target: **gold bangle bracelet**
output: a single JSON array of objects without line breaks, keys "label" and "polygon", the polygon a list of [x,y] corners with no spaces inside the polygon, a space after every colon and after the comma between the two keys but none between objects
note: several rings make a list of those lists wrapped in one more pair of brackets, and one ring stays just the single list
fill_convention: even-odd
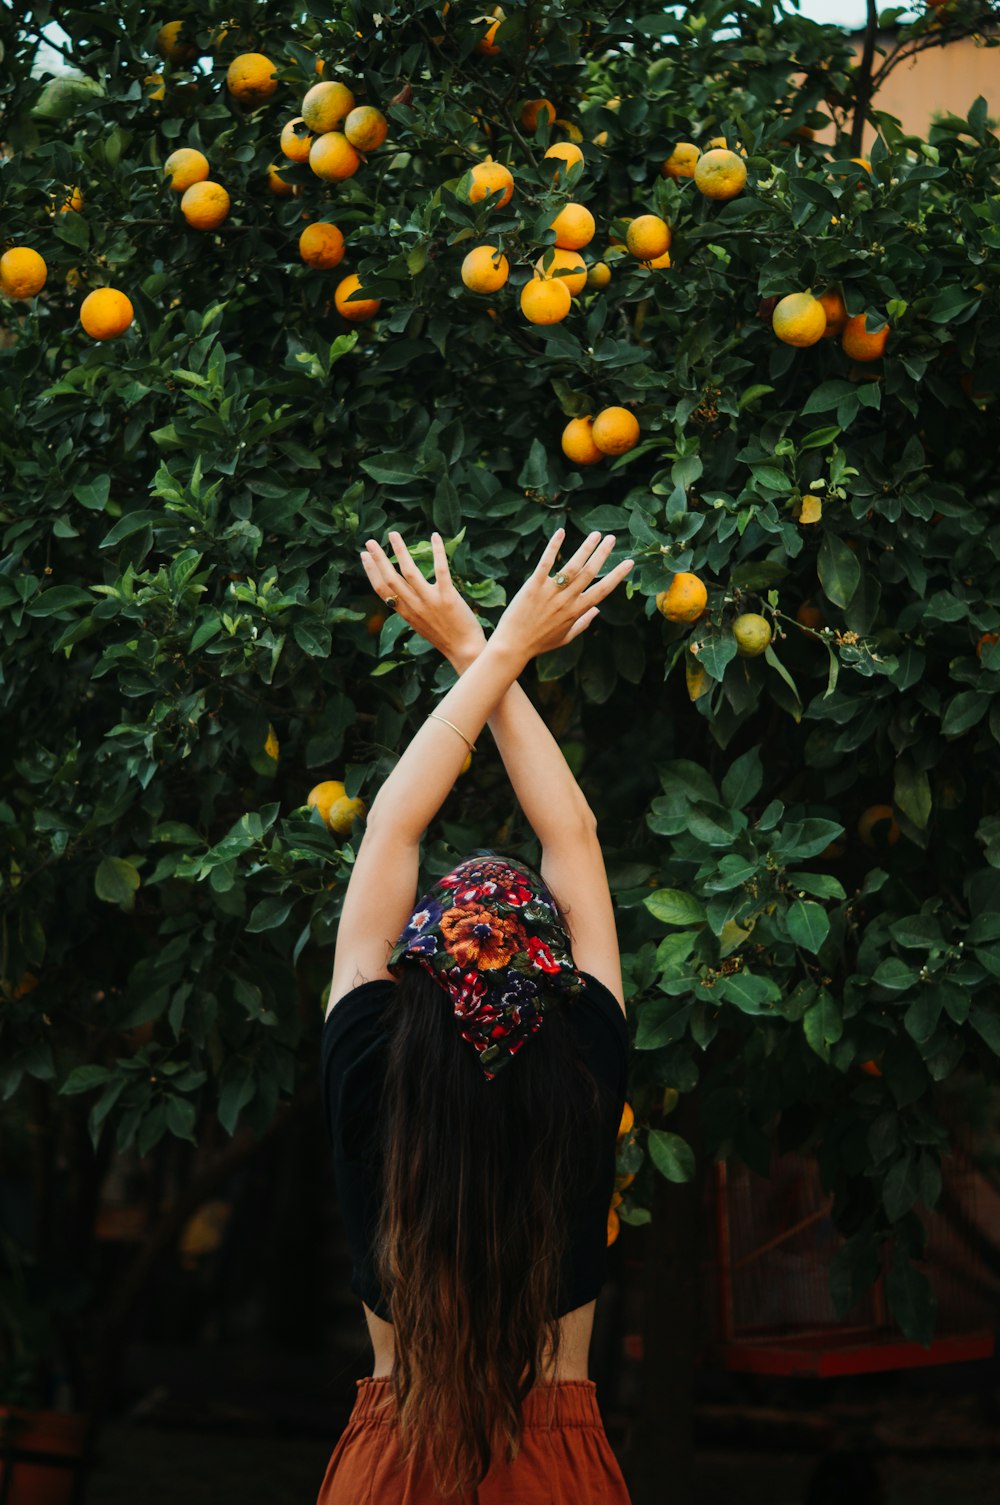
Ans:
[{"label": "gold bangle bracelet", "polygon": [[435,713],[429,713],[428,719],[434,719],[448,726],[460,736],[466,743],[472,753],[476,752],[476,747],[460,730],[460,729],[447,719]]}]

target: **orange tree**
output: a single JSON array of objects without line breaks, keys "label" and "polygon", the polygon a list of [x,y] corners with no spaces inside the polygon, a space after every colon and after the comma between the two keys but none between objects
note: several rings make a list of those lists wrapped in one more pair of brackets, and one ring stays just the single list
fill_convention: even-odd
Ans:
[{"label": "orange tree", "polygon": [[[996,437],[1000,375],[1000,153],[982,98],[918,139],[872,105],[877,136],[866,160],[848,145],[860,74],[843,35],[777,7],[717,2],[643,14],[584,0],[481,8],[416,0],[323,7],[208,3],[163,9],[124,1],[85,11],[49,6],[3,18],[0,535],[3,1098],[17,1101],[33,1079],[86,1111],[93,1148],[197,1140],[209,1117],[262,1132],[313,1065],[340,901],[369,799],[449,673],[371,598],[357,560],[361,541],[398,524],[412,545],[440,529],[462,587],[488,622],[554,527],[613,530],[638,567],[594,629],[527,677],[600,819],[619,915],[635,1054],[610,1227],[648,1222],[653,1178],[688,1179],[693,1153],[663,1115],[697,1084],[705,1152],[766,1167],[773,1129],[819,1155],[844,1243],[833,1278],[844,1311],[888,1257],[890,1307],[906,1332],[925,1339],[934,1324],[917,1206],[935,1204],[946,1137],[934,1093],[952,1074],[994,1071],[1000,1047],[1000,500]],[[426,862],[438,870],[471,845],[533,851],[496,758],[481,751],[430,835]],[[913,43],[990,28],[981,0],[954,0],[911,21]],[[54,78],[35,64],[40,24],[55,15],[67,71]]]}]

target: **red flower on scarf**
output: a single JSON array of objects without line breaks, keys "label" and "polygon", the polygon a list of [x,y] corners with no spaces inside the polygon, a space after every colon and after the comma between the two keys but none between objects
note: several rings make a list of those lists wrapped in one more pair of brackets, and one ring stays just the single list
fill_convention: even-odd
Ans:
[{"label": "red flower on scarf", "polygon": [[535,967],[548,974],[556,974],[561,970],[557,962],[556,962],[548,945],[537,937],[532,937],[528,940],[527,949],[528,953]]}]

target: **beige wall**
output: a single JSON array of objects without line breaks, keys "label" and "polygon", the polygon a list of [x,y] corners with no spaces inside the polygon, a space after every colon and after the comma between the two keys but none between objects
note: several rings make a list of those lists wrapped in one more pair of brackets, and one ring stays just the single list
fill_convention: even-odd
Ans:
[{"label": "beige wall", "polygon": [[[1000,116],[1000,47],[978,46],[973,38],[966,37],[939,48],[928,50],[898,64],[875,96],[874,107],[898,117],[907,133],[926,135],[935,112],[949,112],[965,117],[979,94],[986,97],[990,119]],[[866,150],[875,134],[869,126],[864,137]],[[862,39],[856,38],[856,49],[860,57]],[[881,43],[888,51],[888,38]]]}]

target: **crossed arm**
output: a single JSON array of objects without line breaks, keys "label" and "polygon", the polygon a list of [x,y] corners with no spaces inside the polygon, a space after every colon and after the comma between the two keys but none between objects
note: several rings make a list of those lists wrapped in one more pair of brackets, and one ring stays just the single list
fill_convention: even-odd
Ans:
[{"label": "crossed arm", "polygon": [[[625,577],[633,562],[628,559],[602,579],[597,576],[615,541],[593,533],[562,568],[571,580],[566,590],[555,590],[549,574],[564,533],[560,530],[550,541],[535,571],[512,601],[488,642],[474,613],[453,586],[442,539],[433,535],[435,581],[425,581],[398,533],[390,532],[399,571],[373,539],[368,542],[361,563],[380,597],[396,596],[399,614],[449,659],[460,678],[435,709],[473,743],[488,722],[517,798],[542,847],[541,874],[565,912],[576,964],[605,984],[624,1006],[615,922],[595,819],[555,740],[516,679],[532,656],[571,640],[596,617],[598,603]],[[412,739],[374,801],[345,898],[337,939],[330,1007],[360,981],[387,977],[386,956],[415,904],[420,839],[458,776],[468,750],[462,737],[432,714]]]}]

